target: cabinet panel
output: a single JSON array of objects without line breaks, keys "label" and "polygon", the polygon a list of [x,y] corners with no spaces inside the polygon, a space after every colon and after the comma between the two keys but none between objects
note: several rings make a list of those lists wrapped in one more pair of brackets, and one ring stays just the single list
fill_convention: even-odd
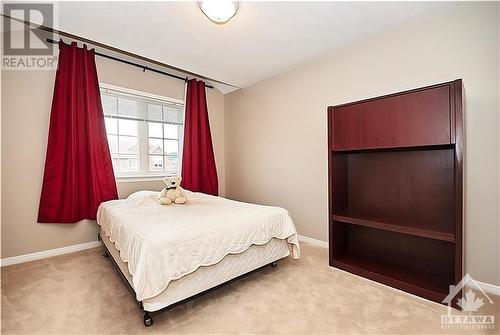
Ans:
[{"label": "cabinet panel", "polygon": [[345,150],[396,147],[434,145],[451,143],[450,119],[451,115],[450,100],[450,85],[446,85],[410,92],[350,104],[334,108],[332,121],[333,137],[333,150]]},{"label": "cabinet panel", "polygon": [[348,158],[347,189],[347,212],[357,216],[379,218],[385,221],[405,226],[413,226],[424,229],[430,229],[441,232],[454,233],[454,194],[454,148],[445,149],[419,150],[358,153],[347,154]]}]

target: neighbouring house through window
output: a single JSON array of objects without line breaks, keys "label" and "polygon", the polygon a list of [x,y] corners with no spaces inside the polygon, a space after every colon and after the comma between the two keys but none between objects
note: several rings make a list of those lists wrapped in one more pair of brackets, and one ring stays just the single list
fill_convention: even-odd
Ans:
[{"label": "neighbouring house through window", "polygon": [[115,174],[116,178],[166,176],[179,175],[181,170],[181,164],[184,118],[184,106],[182,101],[138,91],[118,87],[105,84],[101,84],[101,97],[106,126],[107,136]]}]

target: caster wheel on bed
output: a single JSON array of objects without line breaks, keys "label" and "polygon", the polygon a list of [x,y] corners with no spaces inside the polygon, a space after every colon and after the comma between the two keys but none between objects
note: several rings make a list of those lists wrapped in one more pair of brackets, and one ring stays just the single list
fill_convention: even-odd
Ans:
[{"label": "caster wheel on bed", "polygon": [[278,266],[278,263],[276,262],[272,262],[271,265],[274,269],[275,268]]},{"label": "caster wheel on bed", "polygon": [[153,325],[153,321],[152,317],[148,314],[145,313],[144,316],[144,325],[147,327],[149,327]]}]

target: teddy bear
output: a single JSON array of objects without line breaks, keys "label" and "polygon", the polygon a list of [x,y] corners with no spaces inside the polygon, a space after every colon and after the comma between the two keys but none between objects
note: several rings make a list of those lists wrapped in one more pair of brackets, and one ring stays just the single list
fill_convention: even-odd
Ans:
[{"label": "teddy bear", "polygon": [[159,199],[159,204],[166,205],[174,203],[177,204],[182,204],[186,203],[187,199],[186,195],[184,191],[180,186],[180,184],[182,179],[180,176],[168,177],[163,178],[164,183],[165,181],[166,187],[160,192]]}]

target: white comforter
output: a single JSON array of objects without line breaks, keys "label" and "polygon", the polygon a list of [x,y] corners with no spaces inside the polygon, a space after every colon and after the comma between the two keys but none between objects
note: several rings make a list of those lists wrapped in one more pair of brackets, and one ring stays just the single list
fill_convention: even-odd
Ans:
[{"label": "white comforter", "polygon": [[208,266],[220,262],[226,255],[244,252],[249,246],[267,244],[272,238],[285,239],[291,244],[293,257],[297,259],[300,255],[298,239],[295,227],[289,213],[284,209],[277,207],[263,206],[234,201],[198,193],[188,192],[188,204],[161,206],[157,200],[158,192],[141,191],[130,195],[127,199],[110,201],[100,204],[97,215],[97,222],[119,251],[121,259],[128,264],[129,271],[133,278],[133,285],[139,301],[156,296],[164,291],[170,282],[193,272],[201,266]]}]

